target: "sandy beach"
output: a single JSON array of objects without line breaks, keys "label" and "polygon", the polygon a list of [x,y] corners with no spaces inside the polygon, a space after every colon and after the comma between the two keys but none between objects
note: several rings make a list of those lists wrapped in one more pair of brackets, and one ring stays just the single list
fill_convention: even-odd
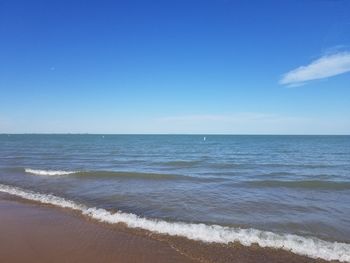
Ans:
[{"label": "sandy beach", "polygon": [[112,226],[96,222],[83,217],[68,210],[46,206],[16,198],[9,195],[0,194],[0,262],[123,262],[326,262],[321,260],[315,260],[293,254],[285,251],[272,249],[263,249],[256,246],[246,247],[237,244],[229,246],[208,244],[188,240],[184,238],[171,237],[152,234],[142,231],[128,229],[123,226]]},{"label": "sandy beach", "polygon": [[0,263],[192,263],[350,263],[350,0],[287,0],[283,1],[203,0],[162,1],[152,0],[115,1],[94,0],[86,1],[0,0]]}]

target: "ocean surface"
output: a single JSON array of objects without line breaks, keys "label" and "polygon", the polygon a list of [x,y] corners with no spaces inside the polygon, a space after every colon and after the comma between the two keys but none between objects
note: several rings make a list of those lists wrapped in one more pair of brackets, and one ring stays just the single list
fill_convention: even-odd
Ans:
[{"label": "ocean surface", "polygon": [[77,210],[95,219],[109,223],[122,222],[133,228],[141,228],[159,233],[184,236],[191,239],[209,242],[227,243],[237,241],[245,245],[256,243],[263,247],[279,247],[300,254],[327,259],[337,259],[341,261],[350,261],[350,136],[288,136],[198,135],[4,135],[0,136],[0,190],[24,198]]}]

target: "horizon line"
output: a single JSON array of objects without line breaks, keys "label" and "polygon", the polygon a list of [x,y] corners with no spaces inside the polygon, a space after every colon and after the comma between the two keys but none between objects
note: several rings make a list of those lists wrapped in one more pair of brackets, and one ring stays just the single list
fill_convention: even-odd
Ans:
[{"label": "horizon line", "polygon": [[0,135],[184,135],[217,136],[350,136],[350,132],[349,134],[301,134],[303,133],[297,134],[290,134],[258,133],[245,133],[247,134],[241,133],[90,133],[86,132],[80,133],[73,133],[69,132],[61,133],[40,133],[32,132],[34,133],[28,132],[30,133],[0,133]]}]

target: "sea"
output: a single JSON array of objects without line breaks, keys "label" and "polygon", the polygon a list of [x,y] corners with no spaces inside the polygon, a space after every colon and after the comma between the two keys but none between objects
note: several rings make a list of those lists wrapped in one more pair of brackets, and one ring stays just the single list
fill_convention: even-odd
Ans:
[{"label": "sea", "polygon": [[180,236],[201,242],[226,244],[238,242],[246,246],[256,244],[262,247],[279,248],[310,257],[350,262],[350,136],[238,135],[126,135],[94,134],[0,134],[0,191],[22,198],[73,210],[93,219],[111,224],[124,223],[129,227],[167,235]]}]

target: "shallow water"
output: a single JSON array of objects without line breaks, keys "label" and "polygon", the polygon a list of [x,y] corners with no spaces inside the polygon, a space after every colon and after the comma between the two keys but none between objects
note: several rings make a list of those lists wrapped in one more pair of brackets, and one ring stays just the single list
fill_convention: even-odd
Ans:
[{"label": "shallow water", "polygon": [[350,136],[231,136],[207,135],[205,141],[203,135],[0,135],[0,184],[43,194],[51,193],[86,206],[135,214],[144,218],[164,220],[166,222],[200,223],[246,229],[250,228],[269,231],[279,234],[294,234],[304,237],[314,237],[331,242],[336,241],[350,243]]}]

